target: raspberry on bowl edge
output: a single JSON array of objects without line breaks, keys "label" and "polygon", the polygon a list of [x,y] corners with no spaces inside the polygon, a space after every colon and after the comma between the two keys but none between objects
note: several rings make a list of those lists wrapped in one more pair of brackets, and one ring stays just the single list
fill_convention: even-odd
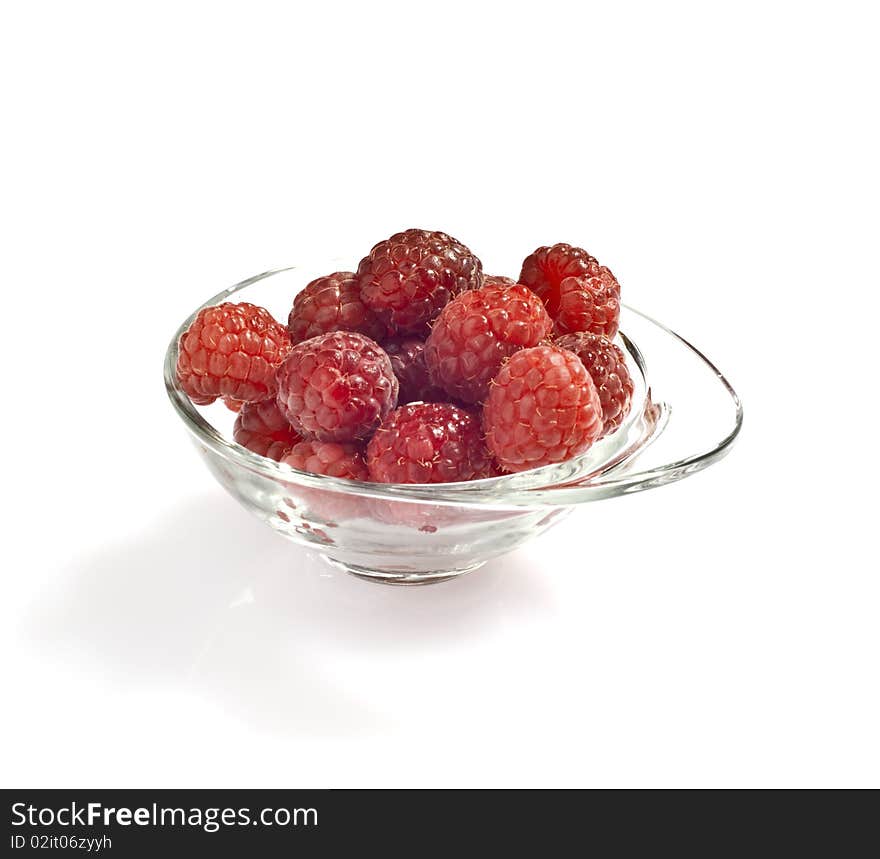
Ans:
[{"label": "raspberry on bowl edge", "polygon": [[483,424],[488,448],[503,469],[514,472],[561,462],[584,453],[600,436],[603,428],[602,409],[597,390],[583,363],[573,352],[551,345],[542,345],[518,351],[504,364],[493,382],[483,410]]},{"label": "raspberry on bowl edge", "polygon": [[290,338],[286,327],[277,322],[266,309],[246,302],[236,304],[228,302],[202,309],[180,338],[176,372],[181,388],[197,405],[206,405],[221,397],[244,402],[259,402],[275,395],[276,389],[275,372],[290,350]]},{"label": "raspberry on bowl edge", "polygon": [[[286,514],[301,517],[303,528],[320,537],[324,533],[324,540],[333,541],[323,531],[313,529],[312,524],[317,519],[329,528],[351,519],[370,516],[371,501],[354,494],[343,494],[334,489],[307,487],[291,484],[286,502],[291,511]],[[321,442],[312,440],[296,443],[282,459],[280,463],[314,474],[357,481],[368,481],[369,477],[362,445],[354,443]]]},{"label": "raspberry on bowl edge", "polygon": [[346,443],[311,441],[299,441],[279,461],[290,466],[310,473],[361,481],[369,481],[369,475],[362,446],[351,443]]}]

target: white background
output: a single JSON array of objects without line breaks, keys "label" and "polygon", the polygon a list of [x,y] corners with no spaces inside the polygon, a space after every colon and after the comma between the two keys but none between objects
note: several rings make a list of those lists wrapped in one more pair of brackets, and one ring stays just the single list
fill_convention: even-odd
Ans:
[{"label": "white background", "polygon": [[[31,3],[5,7],[0,23],[3,394],[2,781],[8,786],[878,786],[877,394],[874,361],[878,282],[877,30],[868,3],[617,4],[447,3]],[[217,290],[257,271],[321,255],[360,257],[375,242],[408,225],[444,229],[473,246],[489,271],[509,272],[536,245],[564,240],[585,246],[617,273],[627,301],[663,319],[706,350],[743,394],[747,421],[739,444],[722,464],[672,487],[585,508],[539,541],[454,583],[419,589],[385,589],[329,572],[238,508],[202,467],[165,399],[160,370],[167,339],[192,308]]]}]

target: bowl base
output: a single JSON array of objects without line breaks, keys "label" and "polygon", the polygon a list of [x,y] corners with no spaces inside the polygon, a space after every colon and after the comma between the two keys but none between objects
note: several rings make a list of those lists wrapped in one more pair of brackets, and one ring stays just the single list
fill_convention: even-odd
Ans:
[{"label": "bowl base", "polygon": [[485,563],[481,561],[465,567],[448,570],[417,572],[410,571],[376,570],[323,557],[334,568],[340,569],[364,581],[388,585],[409,586],[416,586],[441,583],[448,581],[477,569]]}]

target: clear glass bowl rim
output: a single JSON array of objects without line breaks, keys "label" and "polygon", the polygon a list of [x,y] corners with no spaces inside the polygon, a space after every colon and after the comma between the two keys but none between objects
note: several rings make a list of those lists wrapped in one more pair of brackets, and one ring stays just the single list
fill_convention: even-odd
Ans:
[{"label": "clear glass bowl rim", "polygon": [[165,354],[164,375],[166,391],[174,409],[197,441],[240,466],[274,480],[292,482],[309,487],[367,497],[443,504],[509,507],[567,506],[589,502],[664,485],[700,471],[728,453],[742,426],[743,412],[741,400],[729,381],[703,353],[682,336],[650,316],[628,305],[622,305],[673,338],[702,361],[730,396],[734,410],[729,432],[717,443],[692,455],[643,471],[616,473],[621,468],[630,464],[638,455],[594,476],[549,486],[545,477],[555,466],[540,467],[516,476],[534,475],[534,485],[509,487],[505,477],[468,482],[430,485],[374,484],[312,474],[255,454],[223,436],[202,416],[179,386],[176,376],[179,338],[202,309],[229,300],[234,294],[259,281],[279,273],[295,270],[297,265],[268,270],[239,282],[211,297],[191,313],[174,334]]}]

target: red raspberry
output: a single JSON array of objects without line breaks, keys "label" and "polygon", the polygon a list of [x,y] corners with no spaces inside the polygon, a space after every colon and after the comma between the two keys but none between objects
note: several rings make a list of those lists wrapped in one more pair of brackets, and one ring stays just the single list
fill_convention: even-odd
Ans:
[{"label": "red raspberry", "polygon": [[381,341],[387,333],[384,324],[363,304],[354,272],[337,272],[314,280],[295,296],[292,309],[289,315],[288,328],[294,344],[318,335],[339,330],[359,332],[377,341]]},{"label": "red raspberry", "polygon": [[602,407],[603,421],[602,437],[611,433],[619,427],[631,408],[634,386],[622,350],[604,336],[586,332],[579,332],[565,335],[555,340],[555,344],[578,355],[591,377],[597,389]]},{"label": "red raspberry", "polygon": [[557,334],[585,331],[613,338],[618,331],[620,308],[620,287],[610,270],[596,263],[594,268],[596,272],[589,277],[579,279],[575,278],[563,280],[559,290],[560,302],[554,318],[554,329]]},{"label": "red raspberry", "polygon": [[278,405],[293,427],[305,437],[322,441],[351,441],[367,437],[396,405],[399,386],[387,354],[372,340],[357,332],[330,332],[295,345],[278,371]]},{"label": "red raspberry", "polygon": [[483,419],[487,445],[503,469],[513,472],[564,461],[584,453],[601,434],[603,425],[599,395],[581,360],[572,352],[549,344],[518,351],[504,364],[493,383],[484,408]]},{"label": "red raspberry", "polygon": [[415,229],[409,229],[375,245],[369,254],[360,262],[357,275],[363,301],[373,312],[387,316],[392,333],[418,333],[442,308],[454,296],[462,291],[479,287],[482,279],[481,261],[466,247],[445,233]]},{"label": "red raspberry", "polygon": [[529,286],[543,298],[549,293],[558,288],[562,280],[568,277],[582,277],[589,274],[591,264],[596,262],[595,258],[584,249],[564,243],[558,243],[552,246],[543,246],[538,248],[523,261],[519,281]]},{"label": "red raspberry", "polygon": [[279,461],[300,438],[280,411],[275,400],[271,399],[258,403],[244,403],[236,419],[233,430],[233,437],[237,443],[257,454]]},{"label": "red raspberry", "polygon": [[446,390],[448,394],[465,402],[482,402],[488,393],[489,384],[500,368],[504,359],[519,349],[534,346],[550,334],[552,322],[539,297],[523,284],[493,285],[462,293],[445,307],[436,321],[425,345],[425,357],[432,380]]},{"label": "red raspberry", "polygon": [[197,403],[204,406],[221,396],[246,402],[258,402],[276,395],[275,371],[290,350],[290,339],[286,328],[275,320],[266,309],[247,303],[225,303],[202,309],[179,341],[179,352],[176,371],[181,388]]},{"label": "red raspberry", "polygon": [[299,441],[282,458],[280,462],[310,473],[361,481],[369,481],[369,475],[362,447],[357,444],[313,441]]},{"label": "red raspberry", "polygon": [[239,412],[244,404],[242,401],[229,398],[224,398],[223,403],[229,410],[235,412]]},{"label": "red raspberry", "polygon": [[583,249],[562,243],[547,247],[541,247],[524,260],[519,282],[526,284],[540,296],[555,324],[554,328],[557,334],[581,331],[588,331],[613,338],[618,329],[620,306],[620,285],[609,269],[601,265]]},{"label": "red raspberry", "polygon": [[482,439],[479,420],[468,411],[447,403],[417,403],[403,406],[394,411],[381,425],[367,445],[367,460],[371,479],[376,482],[414,484],[442,483],[473,480],[492,476],[496,473],[490,456]]},{"label": "red raspberry", "polygon": [[425,342],[416,338],[386,341],[383,346],[389,357],[400,386],[398,400],[401,405],[416,401],[433,402],[447,400],[444,392],[431,384],[425,360]]},{"label": "red raspberry", "polygon": [[[321,532],[312,527],[317,520],[332,527],[351,519],[370,516],[372,500],[355,494],[341,493],[337,490],[303,486],[292,481],[288,486],[289,495],[284,500],[289,510],[283,511],[288,516],[293,515],[301,518],[301,527],[320,539]],[[364,451],[362,444],[312,441],[302,441],[294,446],[281,461],[294,468],[314,474],[359,481],[369,481],[369,475],[365,460]],[[324,532],[325,541],[334,542]]]}]

